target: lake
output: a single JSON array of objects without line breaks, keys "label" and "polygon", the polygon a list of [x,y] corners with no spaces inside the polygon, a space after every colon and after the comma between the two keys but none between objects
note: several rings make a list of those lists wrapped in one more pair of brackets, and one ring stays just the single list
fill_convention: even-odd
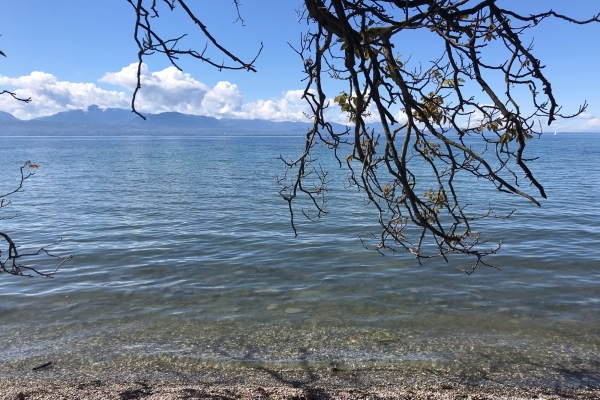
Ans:
[{"label": "lake", "polygon": [[[337,168],[324,151],[320,159],[332,169],[330,214],[316,224],[298,219],[299,237],[294,237],[286,204],[273,177],[284,172],[279,156],[289,158],[300,153],[302,137],[0,137],[0,193],[10,190],[18,180],[18,169],[27,159],[41,166],[3,215],[19,212],[20,218],[2,221],[2,229],[26,250],[64,238],[54,252],[76,255],[51,279],[0,276],[0,377],[27,376],[32,367],[53,360],[53,374],[171,373],[192,376],[208,368],[236,371],[244,368],[337,370],[440,374],[478,382],[487,381],[565,386],[600,386],[600,136],[591,134],[559,134],[532,141],[530,154],[541,157],[531,167],[549,195],[540,208],[514,196],[496,194],[486,182],[466,182],[461,192],[486,206],[489,200],[500,212],[519,207],[509,220],[496,219],[480,224],[484,232],[505,244],[499,254],[489,260],[499,269],[481,267],[472,275],[465,275],[462,261],[424,260],[420,266],[410,254],[381,255],[363,248],[358,238],[377,228],[373,210],[366,208],[363,196],[347,186],[347,170]],[[41,258],[32,263],[52,269],[52,260]]]}]

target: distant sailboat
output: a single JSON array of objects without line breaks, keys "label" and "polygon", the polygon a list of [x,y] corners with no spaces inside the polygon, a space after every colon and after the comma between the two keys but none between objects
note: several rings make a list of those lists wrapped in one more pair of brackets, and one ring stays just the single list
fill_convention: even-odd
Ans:
[{"label": "distant sailboat", "polygon": [[557,131],[555,129],[554,135],[558,134],[557,133]]}]

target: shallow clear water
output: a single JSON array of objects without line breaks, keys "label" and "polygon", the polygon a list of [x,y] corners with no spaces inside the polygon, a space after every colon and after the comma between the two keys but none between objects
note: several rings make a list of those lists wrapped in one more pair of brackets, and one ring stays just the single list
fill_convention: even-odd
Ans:
[{"label": "shallow clear water", "polygon": [[330,215],[318,223],[300,222],[297,239],[290,228],[287,206],[280,198],[272,176],[283,172],[279,154],[290,158],[302,148],[302,138],[269,137],[157,138],[131,137],[0,137],[0,192],[8,191],[17,179],[18,167],[27,159],[42,166],[6,211],[23,213],[20,218],[2,222],[2,228],[26,249],[64,238],[57,251],[76,255],[53,280],[0,276],[0,334],[11,339],[0,341],[0,375],[18,374],[49,358],[66,370],[106,372],[121,369],[169,370],[193,373],[211,364],[230,369],[245,365],[295,366],[301,363],[362,369],[407,367],[476,379],[514,380],[531,379],[571,385],[600,385],[600,163],[600,137],[582,134],[549,136],[532,143],[532,152],[542,157],[532,167],[550,197],[539,209],[521,199],[480,190],[484,182],[471,182],[463,191],[473,198],[492,202],[498,211],[521,207],[510,220],[492,220],[480,225],[488,234],[505,242],[501,252],[491,261],[502,270],[482,268],[468,277],[458,261],[427,260],[420,267],[411,255],[399,254],[385,257],[362,248],[357,236],[375,228],[372,212],[364,208],[360,194],[344,189],[346,170],[335,170]]}]

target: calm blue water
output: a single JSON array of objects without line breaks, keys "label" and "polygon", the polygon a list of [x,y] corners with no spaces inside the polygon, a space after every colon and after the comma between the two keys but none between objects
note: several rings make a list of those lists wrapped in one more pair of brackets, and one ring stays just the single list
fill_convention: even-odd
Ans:
[{"label": "calm blue water", "polygon": [[[286,203],[279,197],[273,176],[284,172],[279,155],[289,158],[299,153],[303,138],[265,137],[159,138],[129,137],[0,137],[0,192],[7,192],[16,181],[19,167],[27,159],[42,166],[6,211],[24,214],[20,218],[2,222],[2,228],[26,249],[64,238],[56,252],[76,255],[53,280],[0,276],[0,336],[12,339],[0,341],[0,377],[17,375],[46,360],[53,360],[55,371],[106,373],[117,370],[174,371],[192,374],[209,366],[238,369],[240,365],[269,365],[275,368],[290,368],[307,362],[320,367],[337,366],[354,369],[409,368],[476,379],[511,381],[526,379],[573,385],[600,385],[600,136],[567,134],[545,137],[532,143],[532,154],[542,156],[532,167],[550,198],[539,208],[517,197],[486,192],[486,182],[470,182],[461,192],[473,202],[482,201],[503,212],[520,207],[510,220],[489,220],[480,227],[505,245],[492,262],[502,270],[481,267],[473,276],[464,275],[462,261],[427,260],[421,266],[407,253],[384,257],[364,249],[357,238],[376,228],[373,211],[365,208],[362,195],[346,187],[347,171],[335,169],[328,157],[321,160],[334,168],[329,216],[315,224],[298,219],[299,237],[292,235]],[[34,265],[52,267],[43,257]]]}]

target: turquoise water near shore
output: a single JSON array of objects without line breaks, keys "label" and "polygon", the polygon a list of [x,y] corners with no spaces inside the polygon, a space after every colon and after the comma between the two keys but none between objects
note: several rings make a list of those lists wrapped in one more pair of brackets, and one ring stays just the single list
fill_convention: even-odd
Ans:
[{"label": "turquoise water near shore", "polygon": [[483,191],[487,182],[468,182],[463,195],[503,212],[520,207],[510,220],[487,220],[480,228],[505,244],[492,263],[501,269],[481,268],[468,277],[460,261],[427,260],[420,266],[409,253],[385,256],[363,249],[357,235],[367,235],[376,221],[359,193],[345,188],[347,172],[336,168],[329,158],[321,157],[332,171],[330,214],[318,223],[299,221],[299,237],[293,237],[286,203],[279,197],[273,176],[284,171],[279,156],[289,157],[300,153],[302,137],[0,137],[2,168],[0,191],[5,193],[16,181],[19,167],[27,159],[42,166],[6,211],[24,214],[19,218],[2,222],[2,228],[26,249],[64,238],[56,251],[76,255],[53,280],[0,276],[0,335],[12,338],[0,342],[0,376],[8,376],[48,358],[69,371],[108,371],[125,368],[193,372],[209,365],[235,368],[241,365],[267,365],[292,368],[303,363],[353,369],[408,367],[482,380],[516,381],[527,379],[566,385],[600,385],[600,162],[600,135],[586,134],[546,136],[531,143],[531,156],[541,156],[531,167],[549,195],[540,209],[517,197]]}]

